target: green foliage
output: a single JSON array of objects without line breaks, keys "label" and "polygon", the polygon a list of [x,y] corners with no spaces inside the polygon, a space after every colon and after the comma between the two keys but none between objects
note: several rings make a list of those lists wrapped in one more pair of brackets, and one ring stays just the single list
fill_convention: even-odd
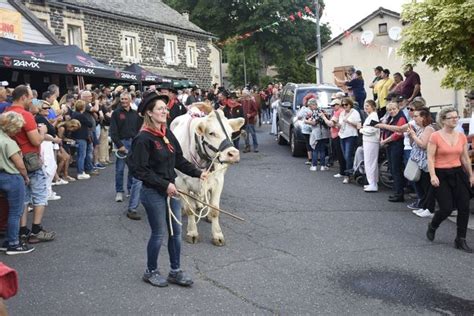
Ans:
[{"label": "green foliage", "polygon": [[401,52],[408,62],[415,63],[420,60],[425,62],[435,71],[445,67],[447,74],[441,84],[446,88],[464,89],[474,89],[474,0],[427,0],[423,2],[412,3],[404,5],[402,19],[409,23],[404,30],[404,37],[401,47]]},{"label": "green foliage", "polygon": [[[224,47],[228,56],[230,79],[235,86],[242,86],[244,81],[243,62],[243,52],[245,48],[247,68],[247,81],[257,85],[265,75],[265,70],[269,65],[276,66],[279,74],[278,79],[285,81],[290,80],[296,82],[310,82],[315,80],[315,69],[305,64],[305,56],[316,49],[315,23],[309,21],[301,20],[296,17],[296,22],[283,21],[272,27],[255,33],[251,37],[229,44]],[[190,20],[203,29],[217,35],[221,42],[232,37],[254,31],[278,21],[283,17],[287,18],[290,14],[303,11],[306,5],[314,11],[313,0],[294,0],[290,1],[272,0],[230,0],[226,1],[214,0],[165,0],[164,2],[181,12],[186,11],[190,12]],[[326,25],[321,26],[321,37],[323,46],[330,38],[330,28]]]}]

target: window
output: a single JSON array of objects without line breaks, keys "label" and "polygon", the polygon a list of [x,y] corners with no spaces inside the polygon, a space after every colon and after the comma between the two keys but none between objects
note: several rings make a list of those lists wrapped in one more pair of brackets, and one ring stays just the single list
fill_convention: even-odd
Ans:
[{"label": "window", "polygon": [[222,63],[228,63],[228,54],[225,48],[225,46],[223,50],[222,48]]},{"label": "window", "polygon": [[125,35],[127,36],[124,36],[124,48],[125,56],[133,59],[137,58],[138,53],[137,48],[137,39],[135,38],[137,37]]},{"label": "window", "polygon": [[191,42],[186,42],[186,63],[188,67],[197,67],[197,55],[196,44]]},{"label": "window", "polygon": [[388,30],[387,32],[387,23],[382,23],[380,24],[379,25],[379,34],[387,34]]},{"label": "window", "polygon": [[177,64],[177,40],[176,40],[172,38],[165,38],[165,61],[169,64]]},{"label": "window", "polygon": [[82,31],[80,26],[71,25],[67,25],[67,32],[68,44],[71,45],[75,45],[82,49],[83,48],[82,41]]}]

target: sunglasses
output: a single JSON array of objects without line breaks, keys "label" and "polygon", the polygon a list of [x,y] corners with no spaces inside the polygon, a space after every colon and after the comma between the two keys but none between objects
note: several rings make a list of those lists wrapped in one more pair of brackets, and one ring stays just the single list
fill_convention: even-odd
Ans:
[{"label": "sunglasses", "polygon": [[416,109],[412,108],[407,108],[408,111],[414,111]]},{"label": "sunglasses", "polygon": [[42,107],[43,110],[47,110],[51,109],[51,107]]},{"label": "sunglasses", "polygon": [[349,106],[351,104],[345,103],[340,104],[343,106]]}]

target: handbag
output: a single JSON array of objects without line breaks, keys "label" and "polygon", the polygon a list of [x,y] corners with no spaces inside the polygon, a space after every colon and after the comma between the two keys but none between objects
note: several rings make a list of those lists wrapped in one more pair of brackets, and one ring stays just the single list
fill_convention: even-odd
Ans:
[{"label": "handbag", "polygon": [[419,180],[421,175],[421,171],[419,167],[418,168],[418,163],[411,159],[408,159],[408,161],[405,167],[404,172],[404,177],[408,180],[414,182],[420,181]]},{"label": "handbag", "polygon": [[30,173],[38,170],[42,168],[42,164],[43,164],[40,157],[38,153],[30,152],[32,153],[28,153],[24,154],[23,159],[24,163],[28,173]]}]

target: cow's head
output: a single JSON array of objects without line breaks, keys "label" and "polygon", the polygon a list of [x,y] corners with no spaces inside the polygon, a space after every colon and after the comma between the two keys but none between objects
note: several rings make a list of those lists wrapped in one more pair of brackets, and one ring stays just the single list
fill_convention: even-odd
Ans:
[{"label": "cow's head", "polygon": [[200,146],[208,157],[212,159],[219,153],[219,161],[222,163],[234,163],[239,162],[240,158],[239,150],[234,147],[231,139],[232,133],[240,130],[245,121],[243,118],[229,119],[225,118],[224,113],[220,110],[212,112],[203,119],[196,127],[196,133],[200,138]]}]

